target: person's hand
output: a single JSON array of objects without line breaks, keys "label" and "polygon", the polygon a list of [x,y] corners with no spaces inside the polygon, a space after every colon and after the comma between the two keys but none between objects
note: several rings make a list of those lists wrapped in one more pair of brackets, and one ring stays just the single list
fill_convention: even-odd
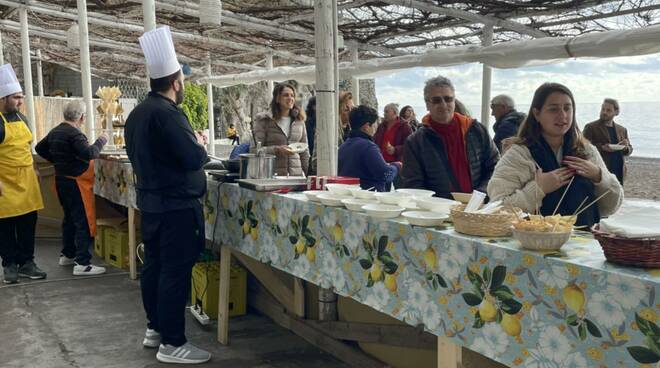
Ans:
[{"label": "person's hand", "polygon": [[287,146],[285,145],[275,146],[275,152],[276,156],[281,157],[286,157],[294,154],[294,152]]},{"label": "person's hand", "polygon": [[393,147],[388,141],[386,144],[386,150],[388,154],[393,155],[395,152],[395,147]]},{"label": "person's hand", "polygon": [[107,132],[102,132],[98,137],[97,139],[104,139],[107,145],[108,142],[109,143],[110,138]]},{"label": "person's hand", "polygon": [[195,132],[194,131],[195,135],[198,145],[199,144],[203,146],[205,145],[204,138],[202,134],[200,132],[196,131]]},{"label": "person's hand", "polygon": [[567,184],[574,175],[574,171],[569,168],[564,167],[548,172],[544,172],[539,168],[537,169],[536,174],[536,179],[537,183],[546,194],[551,193],[555,191],[563,186]]},{"label": "person's hand", "polygon": [[563,163],[567,165],[569,168],[574,169],[576,174],[584,177],[590,179],[593,183],[598,183],[602,180],[602,175],[601,168],[589,161],[578,157],[570,156],[565,156]]},{"label": "person's hand", "polygon": [[614,152],[614,150],[610,148],[609,144],[604,144],[600,146],[600,149],[605,152]]}]

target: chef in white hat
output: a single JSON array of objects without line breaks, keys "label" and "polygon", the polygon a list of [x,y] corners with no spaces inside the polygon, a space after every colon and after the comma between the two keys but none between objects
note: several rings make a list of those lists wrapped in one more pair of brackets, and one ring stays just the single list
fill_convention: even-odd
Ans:
[{"label": "chef in white hat", "polygon": [[211,359],[209,353],[187,342],[185,335],[185,305],[190,292],[192,268],[205,244],[205,233],[202,206],[200,200],[206,191],[206,179],[203,167],[209,160],[204,147],[199,143],[187,118],[178,105],[184,100],[184,76],[177,59],[169,28],[161,27],[141,35],[139,41],[145,56],[151,90],[144,101],[133,109],[126,122],[125,133],[127,152],[136,176],[137,204],[142,214],[142,239],[145,245],[145,258],[141,276],[142,298],[147,317],[147,328],[143,343],[145,347],[158,348],[157,359],[162,362],[173,363],[202,363]]},{"label": "chef in white hat", "polygon": [[34,279],[42,279],[46,277],[46,273],[39,269],[34,261],[35,230],[37,219],[37,211],[44,207],[36,174],[33,168],[33,159],[31,147],[33,136],[28,127],[27,118],[18,111],[24,102],[24,96],[19,82],[11,65],[6,63],[0,67],[0,211],[0,253],[4,274],[3,282],[9,284],[18,282],[19,276]]}]

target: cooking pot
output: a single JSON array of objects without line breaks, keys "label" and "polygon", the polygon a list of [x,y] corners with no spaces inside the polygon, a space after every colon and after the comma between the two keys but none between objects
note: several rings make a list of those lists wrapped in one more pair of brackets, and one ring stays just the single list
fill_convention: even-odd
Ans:
[{"label": "cooking pot", "polygon": [[275,156],[266,154],[239,154],[240,164],[240,179],[269,179],[274,177],[275,171]]}]

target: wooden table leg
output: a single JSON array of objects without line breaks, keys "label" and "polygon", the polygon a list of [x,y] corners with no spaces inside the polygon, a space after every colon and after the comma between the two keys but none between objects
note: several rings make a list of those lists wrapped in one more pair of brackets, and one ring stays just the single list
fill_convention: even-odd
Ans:
[{"label": "wooden table leg", "polygon": [[305,319],[305,292],[303,282],[300,278],[294,277],[294,309],[293,311],[296,316]]},{"label": "wooden table leg", "polygon": [[136,252],[137,254],[136,245],[136,237],[135,214],[135,209],[129,206],[128,209],[128,227],[129,237],[128,241],[129,259],[129,277],[133,280],[137,279],[137,269]]},{"label": "wooden table leg", "polygon": [[229,322],[229,296],[230,278],[231,256],[231,251],[229,246],[223,245],[220,250],[220,270],[219,291],[219,295],[218,299],[219,303],[218,310],[218,341],[222,344],[226,346],[229,342],[228,332],[229,328],[228,324]]},{"label": "wooden table leg", "polygon": [[462,368],[462,347],[453,343],[448,339],[444,337],[437,337],[437,354],[438,368]]}]

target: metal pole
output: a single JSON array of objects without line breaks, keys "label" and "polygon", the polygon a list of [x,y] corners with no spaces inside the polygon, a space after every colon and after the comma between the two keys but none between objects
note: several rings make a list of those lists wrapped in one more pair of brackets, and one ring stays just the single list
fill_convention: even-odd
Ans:
[{"label": "metal pole", "polygon": [[[266,58],[266,66],[268,70],[272,70],[273,68],[273,54],[268,54]],[[274,84],[273,80],[268,80],[268,94],[266,95],[270,95],[272,92],[274,88]]]},{"label": "metal pole", "polygon": [[[481,121],[488,130],[489,126],[491,90],[492,78],[492,68],[484,64],[483,66],[482,79],[482,93],[481,116]],[[493,42],[493,24],[484,26],[483,32],[482,45],[485,46],[491,46]]]},{"label": "metal pole", "polygon": [[41,56],[41,52],[40,50],[36,50],[36,61],[37,73],[38,91],[38,95],[41,97],[45,96],[44,95],[43,78],[42,65]]},{"label": "metal pole", "polygon": [[32,141],[32,146],[36,145],[37,137],[35,128],[36,124],[35,119],[34,97],[33,93],[32,76],[30,50],[28,26],[27,8],[22,6],[19,10],[21,29],[21,44],[22,54],[24,85],[25,96],[28,119],[28,126],[35,137]]},{"label": "metal pole", "polygon": [[[359,85],[360,81],[358,77],[351,77],[352,95],[355,106],[360,104],[360,89]],[[356,44],[351,51],[351,55],[352,61],[356,66],[359,59],[359,50]]]},{"label": "metal pole", "polygon": [[[208,151],[210,155],[215,155],[215,129],[214,112],[213,87],[211,83],[207,83],[207,102],[209,142]],[[210,77],[212,75],[211,60],[209,57],[209,61],[207,67],[207,72]]]},{"label": "metal pole", "polygon": [[88,23],[86,1],[84,0],[77,0],[79,34],[80,40],[80,49],[81,71],[83,96],[86,106],[86,123],[87,135],[90,141],[95,141],[95,124],[94,119],[95,115],[95,111],[92,98],[93,94],[92,89],[90,61]]},{"label": "metal pole", "polygon": [[4,63],[4,57],[3,48],[2,35],[0,31],[0,65],[3,65]]}]

